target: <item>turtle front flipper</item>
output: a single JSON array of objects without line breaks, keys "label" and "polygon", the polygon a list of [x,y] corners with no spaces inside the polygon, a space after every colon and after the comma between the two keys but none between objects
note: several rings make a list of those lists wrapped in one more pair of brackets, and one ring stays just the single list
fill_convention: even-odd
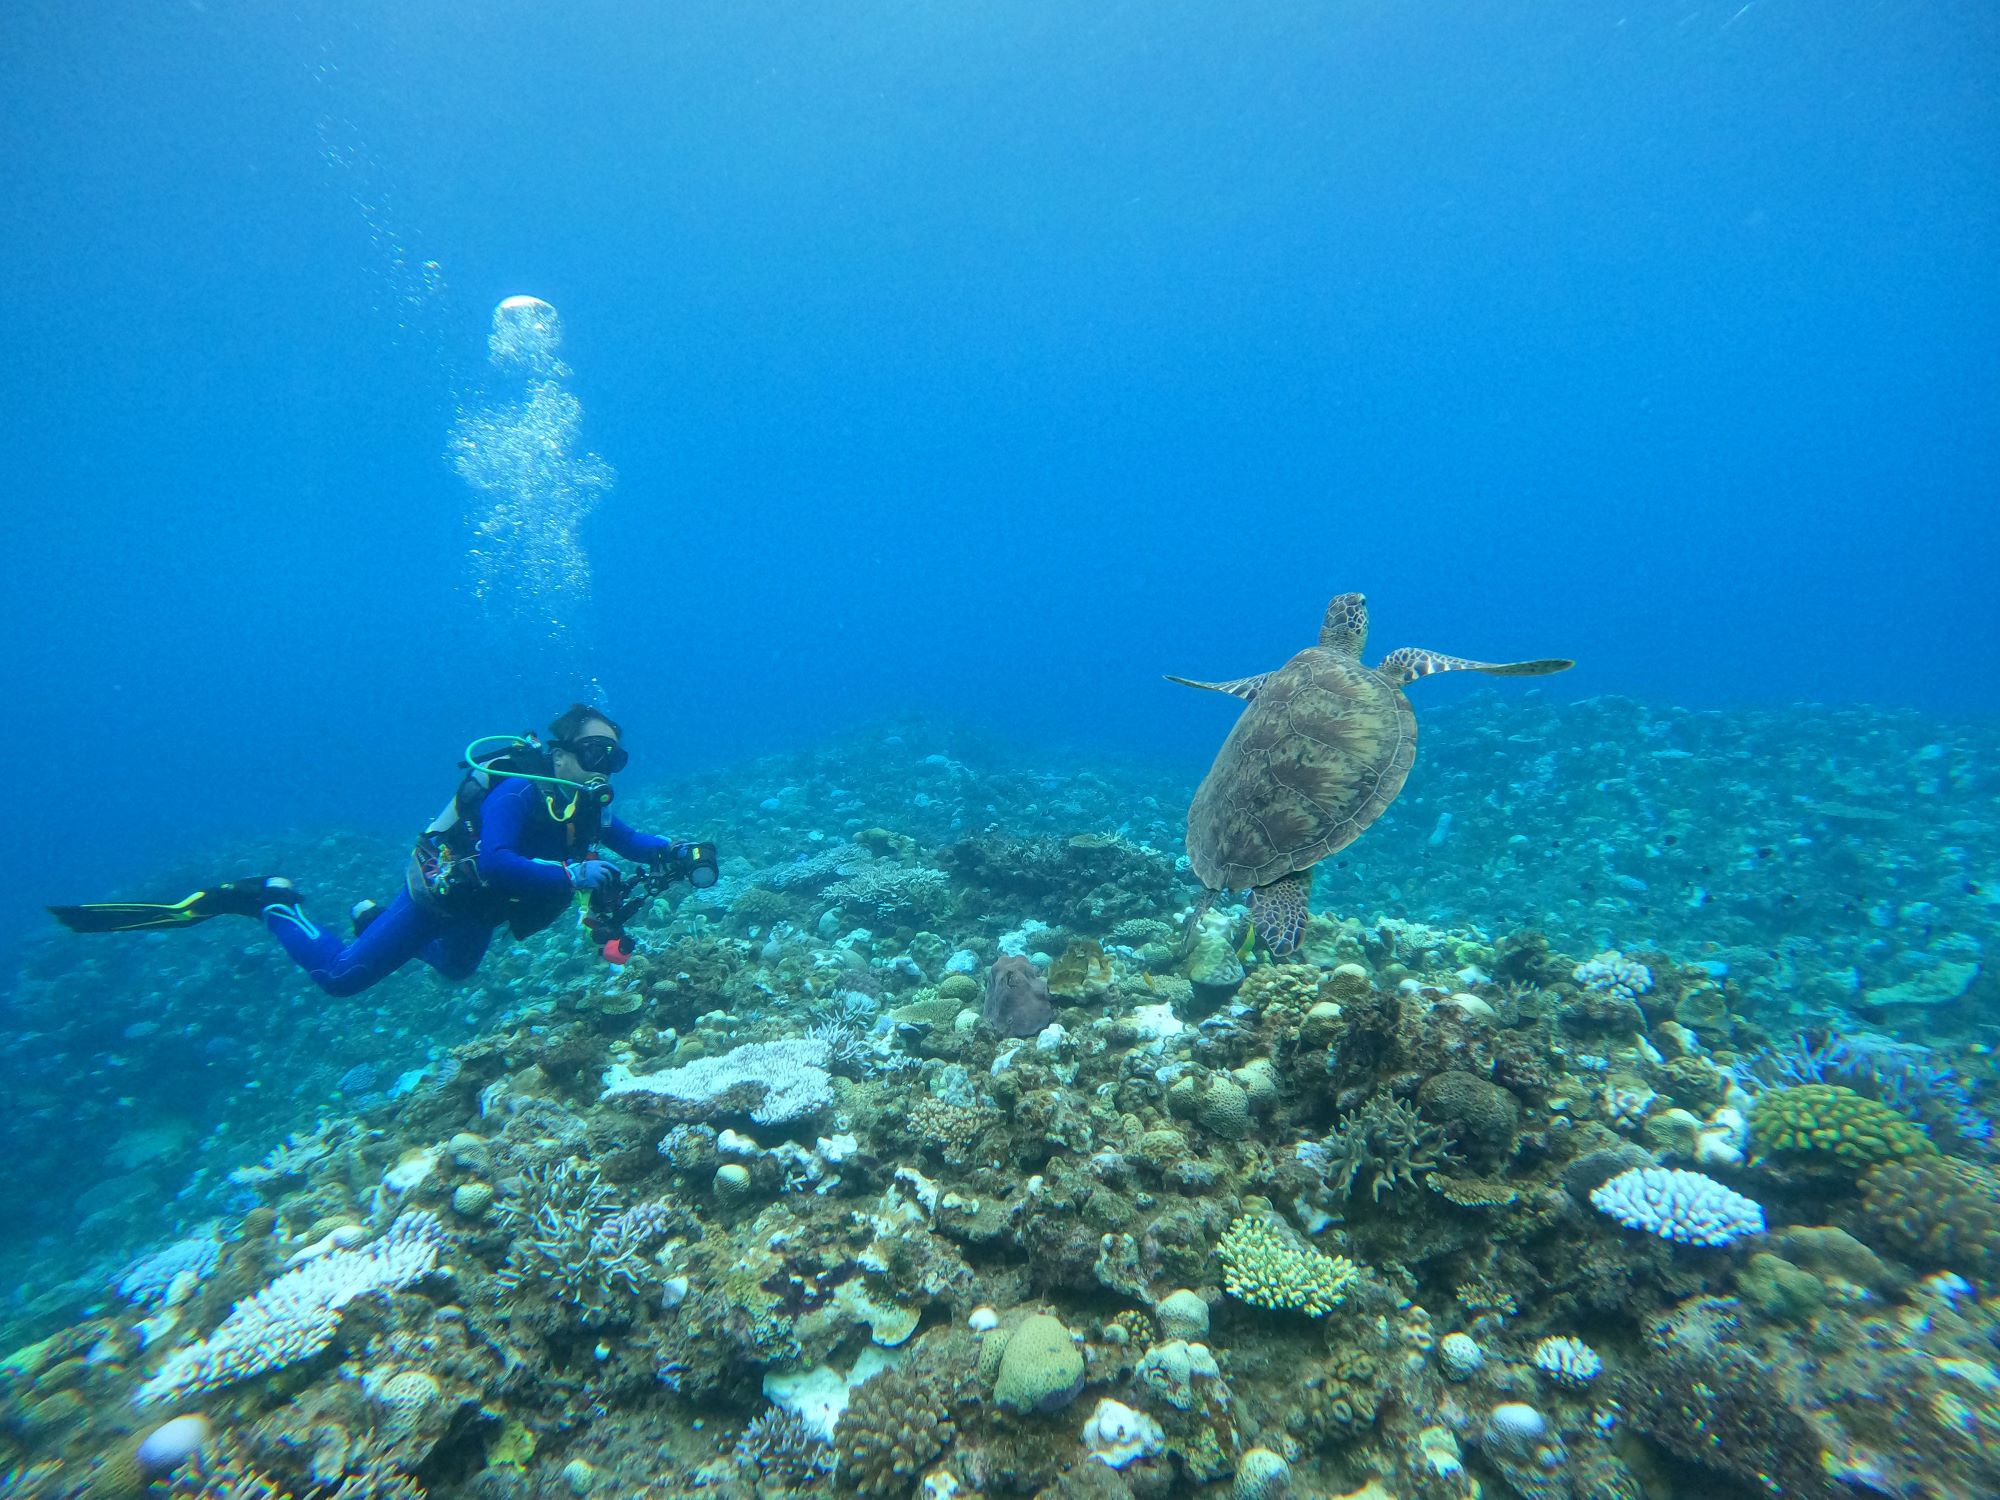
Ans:
[{"label": "turtle front flipper", "polygon": [[1249,899],[1250,918],[1259,935],[1274,954],[1282,956],[1292,953],[1297,947],[1309,916],[1310,870],[1283,877],[1266,885],[1252,889]]},{"label": "turtle front flipper", "polygon": [[1195,688],[1229,694],[1247,701],[1254,700],[1260,688],[1271,674],[1264,673],[1240,679],[1218,682],[1200,681],[1167,674],[1166,680]]},{"label": "turtle front flipper", "polygon": [[1544,659],[1506,663],[1491,663],[1455,657],[1416,648],[1400,648],[1387,655],[1375,670],[1382,677],[1399,687],[1418,678],[1440,672],[1467,670],[1502,676],[1530,676],[1547,675],[1567,670],[1576,664],[1571,659]]}]

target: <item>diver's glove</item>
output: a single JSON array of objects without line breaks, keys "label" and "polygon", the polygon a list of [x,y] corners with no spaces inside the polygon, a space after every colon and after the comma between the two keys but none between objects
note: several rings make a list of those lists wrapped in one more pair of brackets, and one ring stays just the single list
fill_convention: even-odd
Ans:
[{"label": "diver's glove", "polygon": [[595,890],[618,879],[616,868],[606,861],[593,859],[565,865],[570,883],[577,890]]},{"label": "diver's glove", "polygon": [[662,848],[656,857],[656,863],[670,878],[686,878],[696,888],[705,888],[714,884],[718,876],[717,849],[713,842],[675,841]]}]

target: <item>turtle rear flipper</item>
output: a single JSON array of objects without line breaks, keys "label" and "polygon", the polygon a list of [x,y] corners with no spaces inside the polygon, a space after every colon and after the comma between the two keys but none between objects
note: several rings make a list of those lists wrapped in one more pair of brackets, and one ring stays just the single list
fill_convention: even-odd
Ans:
[{"label": "turtle rear flipper", "polygon": [[1217,682],[1195,680],[1168,674],[1166,680],[1199,689],[1229,694],[1248,701],[1254,700],[1259,689],[1271,674],[1263,673],[1240,679]]},{"label": "turtle rear flipper", "polygon": [[1506,663],[1491,663],[1455,657],[1416,648],[1400,648],[1387,655],[1375,670],[1394,685],[1400,686],[1421,677],[1441,672],[1467,670],[1502,676],[1530,676],[1547,675],[1567,670],[1576,664],[1571,659],[1544,659]]},{"label": "turtle rear flipper", "polygon": [[1249,901],[1250,917],[1255,929],[1274,955],[1286,956],[1296,949],[1310,914],[1311,873],[1308,869],[1251,890]]}]

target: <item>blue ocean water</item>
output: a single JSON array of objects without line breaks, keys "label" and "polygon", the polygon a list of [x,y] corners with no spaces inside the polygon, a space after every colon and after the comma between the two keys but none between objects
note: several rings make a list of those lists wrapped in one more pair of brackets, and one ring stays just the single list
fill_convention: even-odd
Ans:
[{"label": "blue ocean water", "polygon": [[[74,892],[198,828],[224,835],[323,819],[402,829],[471,729],[516,729],[594,678],[653,768],[682,768],[914,703],[1103,743],[1199,756],[1214,729],[1158,679],[1263,671],[1305,641],[1329,592],[1368,590],[1379,644],[1583,660],[1570,686],[1703,706],[1829,699],[1991,714],[1996,402],[1994,17],[1978,4],[1701,7],[1276,5],[676,7],[162,5],[140,12],[25,3],[5,25],[3,260],[9,305],[9,704],[24,737],[87,740],[59,795],[24,798],[5,835],[14,869],[58,846]],[[587,447],[619,474],[581,531],[593,575],[548,651],[535,607],[480,609],[468,596],[469,496],[444,455],[458,401],[483,378],[489,312],[517,292],[559,309]]]},{"label": "blue ocean water", "polygon": [[[17,746],[0,928],[13,1150],[101,1129],[126,1190],[71,1216],[49,1196],[79,1166],[55,1149],[4,1204],[17,1256],[47,1254],[76,1218],[126,1216],[139,1187],[202,1212],[242,1209],[217,1183],[278,1117],[251,1095],[160,1101],[163,1078],[309,1097],[308,1115],[381,1093],[566,969],[516,954],[470,999],[406,975],[350,1007],[318,1000],[266,945],[235,935],[61,946],[41,908],[284,866],[334,919],[355,896],[384,894],[472,736],[537,728],[577,697],[623,722],[631,806],[742,854],[731,891],[878,820],[936,850],[991,829],[1120,837],[1172,861],[1186,803],[1238,706],[1163,682],[1261,673],[1310,643],[1330,594],[1368,593],[1372,659],[1404,644],[1492,660],[1570,656],[1575,671],[1534,685],[1445,677],[1414,688],[1428,740],[1401,803],[1319,883],[1319,905],[1418,925],[1539,928],[1572,953],[1654,944],[1759,989],[1775,1039],[1843,1014],[1916,1036],[1991,954],[2000,560],[2000,16],[1971,0],[1722,4],[848,3],[826,5],[186,0],[140,8],[16,0],[0,23],[0,284],[5,286],[4,693]],[[58,1038],[48,1019],[77,1000],[103,1022]],[[1994,1023],[1957,1014],[1954,1039],[1985,1056]]]}]

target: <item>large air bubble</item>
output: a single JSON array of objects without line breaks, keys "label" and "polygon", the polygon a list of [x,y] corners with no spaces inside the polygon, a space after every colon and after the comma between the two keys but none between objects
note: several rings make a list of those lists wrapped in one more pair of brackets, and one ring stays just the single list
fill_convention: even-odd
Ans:
[{"label": "large air bubble", "polygon": [[448,446],[452,464],[473,492],[471,563],[474,589],[481,599],[560,639],[577,630],[591,591],[590,565],[579,536],[582,524],[616,480],[612,467],[581,446],[582,407],[567,385],[572,373],[558,356],[563,331],[557,310],[543,299],[522,295],[505,298],[495,309],[488,344],[492,376],[484,398],[460,406]]}]

